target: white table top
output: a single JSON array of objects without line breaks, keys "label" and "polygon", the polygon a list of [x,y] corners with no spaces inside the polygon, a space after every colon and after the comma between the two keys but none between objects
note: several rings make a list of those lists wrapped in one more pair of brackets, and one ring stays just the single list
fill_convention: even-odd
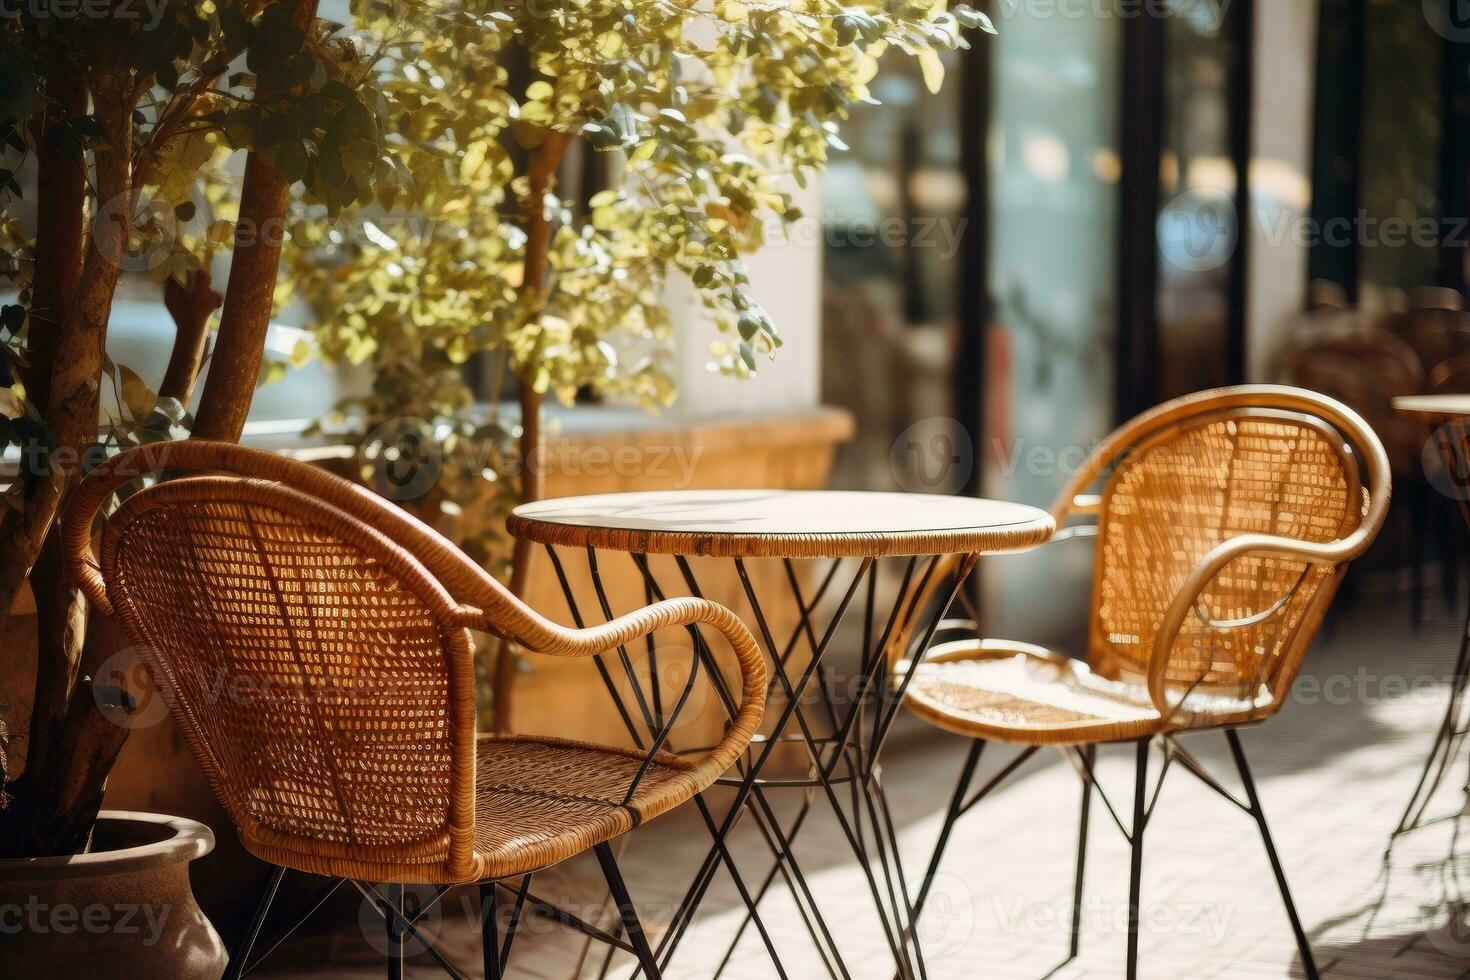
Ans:
[{"label": "white table top", "polygon": [[870,557],[1015,551],[1045,542],[1055,530],[1050,514],[1030,506],[978,498],[920,494],[835,491],[731,490],[695,490],[607,494],[546,500],[516,507],[507,525],[512,534],[535,542],[653,554],[705,555],[731,557]]},{"label": "white table top", "polygon": [[1408,419],[1434,424],[1470,417],[1470,394],[1442,394],[1440,395],[1427,395],[1405,396],[1394,398],[1392,403],[1396,414]]}]

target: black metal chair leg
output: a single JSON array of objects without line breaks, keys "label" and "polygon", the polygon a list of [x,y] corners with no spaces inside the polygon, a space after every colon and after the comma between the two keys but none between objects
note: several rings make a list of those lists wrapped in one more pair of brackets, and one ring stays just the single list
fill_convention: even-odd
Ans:
[{"label": "black metal chair leg", "polygon": [[404,965],[404,939],[399,920],[403,905],[403,886],[399,884],[390,884],[387,888],[387,907],[384,912],[388,948],[387,955],[387,972],[388,980],[402,980]]},{"label": "black metal chair leg", "polygon": [[1079,953],[1085,866],[1091,803],[1093,788],[1091,774],[1095,757],[1095,745],[1080,750],[1085,754],[1088,763],[1082,774],[1083,789],[1082,793],[1074,886],[1070,941],[1068,960],[1075,959]]},{"label": "black metal chair leg", "polygon": [[480,883],[479,890],[482,942],[482,955],[485,980],[500,980],[501,976],[498,928],[498,885],[494,882]]},{"label": "black metal chair leg", "polygon": [[986,743],[978,739],[973,741],[965,761],[930,861],[913,903],[913,927],[917,929],[917,922],[937,872],[954,826],[964,807],[966,793],[976,770]]},{"label": "black metal chair leg", "polygon": [[1436,497],[1436,508],[1442,533],[1437,537],[1441,544],[1441,592],[1444,603],[1452,609],[1459,596],[1459,575],[1461,558],[1465,543],[1464,536],[1465,526],[1454,504],[1446,498]]},{"label": "black metal chair leg", "polygon": [[629,895],[610,846],[605,842],[596,846],[595,851],[630,942],[648,980],[661,980],[661,973],[634,906]]},{"label": "black metal chair leg", "polygon": [[1311,980],[1318,980],[1319,976],[1313,954],[1290,893],[1283,869],[1276,851],[1237,732],[1233,729],[1227,729],[1226,736],[1246,793],[1252,816],[1256,821],[1284,903],[1307,977]]},{"label": "black metal chair leg", "polygon": [[1416,633],[1421,629],[1423,618],[1424,592],[1424,568],[1425,560],[1423,543],[1430,514],[1430,488],[1424,480],[1415,480],[1411,494],[1409,541],[1411,570],[1411,626]]},{"label": "black metal chair leg", "polygon": [[244,974],[247,962],[287,869],[277,866],[271,871],[263,888],[261,896],[247,931],[231,954],[223,980],[238,980]]},{"label": "black metal chair leg", "polygon": [[1136,765],[1133,816],[1130,831],[1131,858],[1126,971],[1127,980],[1137,980],[1139,933],[1141,910],[1141,882],[1144,833],[1147,821],[1147,775],[1150,739],[1141,739],[1136,744]]}]

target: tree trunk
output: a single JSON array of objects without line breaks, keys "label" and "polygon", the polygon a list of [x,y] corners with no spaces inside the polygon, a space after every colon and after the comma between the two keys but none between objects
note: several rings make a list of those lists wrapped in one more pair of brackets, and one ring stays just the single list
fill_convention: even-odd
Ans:
[{"label": "tree trunk", "polygon": [[[37,153],[37,222],[48,234],[38,235],[26,347],[25,383],[27,400],[43,417],[48,413],[54,361],[53,353],[79,287],[83,257],[86,179],[84,158],[60,151],[48,134],[52,126],[86,111],[88,91],[79,78],[55,55],[48,59],[46,90],[57,97],[54,109],[43,114],[31,130]],[[30,556],[34,533],[21,514],[10,514],[0,525],[0,539],[8,544],[3,553],[6,567],[0,599],[0,636],[4,631],[10,610],[24,581],[24,568],[30,557],[36,557],[39,579],[55,582],[58,566],[49,560],[44,544],[38,556]],[[34,591],[38,609],[38,635],[52,641],[63,635],[66,602],[59,587],[43,587]],[[71,670],[47,671],[48,688],[70,686]],[[31,713],[37,714],[34,698]]]},{"label": "tree trunk", "polygon": [[77,291],[82,267],[86,181],[83,158],[60,151],[46,133],[50,127],[67,117],[79,116],[86,111],[87,89],[53,57],[48,63],[48,90],[60,89],[57,111],[44,113],[33,131],[37,161],[37,226],[46,232],[37,236],[35,265],[27,338],[26,398],[43,416],[48,408],[54,345],[71,302]]},{"label": "tree trunk", "polygon": [[[531,152],[528,164],[530,213],[527,217],[527,233],[521,294],[534,300],[527,306],[538,316],[544,305],[551,227],[545,213],[544,198],[555,186],[557,169],[572,139],[568,134],[549,133],[544,141]],[[519,441],[521,471],[520,500],[524,504],[541,499],[544,494],[542,419],[543,395],[534,389],[532,371],[524,367],[518,371],[522,430]],[[510,713],[516,665],[515,656],[508,640],[498,642],[492,686],[492,729],[503,734],[510,730]],[[521,598],[528,586],[534,552],[530,542],[518,538],[514,546],[509,590]]]},{"label": "tree trunk", "polygon": [[[55,447],[46,459],[46,471],[33,474],[32,491],[23,510],[12,514],[0,534],[0,633],[33,564],[32,588],[38,607],[37,681],[25,775],[7,789],[10,805],[0,812],[0,838],[7,850],[22,854],[64,854],[77,846],[69,827],[91,825],[96,816],[88,801],[99,803],[107,769],[96,770],[99,761],[111,762],[126,736],[126,730],[110,723],[98,725],[89,713],[97,711],[89,689],[76,683],[85,632],[85,606],[74,593],[51,530],[62,496],[81,476],[83,454],[97,440],[100,386],[106,329],[125,250],[129,225],[132,83],[126,70],[100,73],[92,79],[93,108],[107,139],[95,155],[95,184],[99,201],[73,301],[56,334],[45,420]],[[88,771],[95,775],[96,785],[85,786]]]},{"label": "tree trunk", "polygon": [[[235,244],[218,332],[193,431],[194,437],[235,442],[240,438],[259,377],[265,339],[273,307],[274,293],[278,276],[290,184],[273,166],[253,152],[247,156],[235,237]],[[291,6],[291,22],[305,31],[316,16],[317,0],[277,0]]]}]

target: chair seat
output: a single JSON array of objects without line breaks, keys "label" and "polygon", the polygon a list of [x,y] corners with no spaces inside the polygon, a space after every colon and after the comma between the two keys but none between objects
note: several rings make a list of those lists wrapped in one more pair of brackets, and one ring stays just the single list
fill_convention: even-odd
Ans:
[{"label": "chair seat", "polygon": [[691,763],[664,753],[643,774],[633,798],[623,805],[627,790],[646,757],[640,753],[545,737],[481,735],[477,742],[476,777],[476,830],[474,848],[481,878],[502,878],[540,870],[612,838],[692,798],[706,787],[687,771]]},{"label": "chair seat", "polygon": [[[963,640],[938,646],[919,666],[907,691],[906,704],[912,712],[938,727],[974,738],[1019,744],[1086,744],[1137,739],[1162,732],[1239,723],[1260,717],[1263,701],[1198,690],[1187,695],[1170,718],[1164,718],[1154,706],[1144,685],[1107,679],[1092,672],[1085,664],[1044,648],[1005,640]],[[896,675],[902,676],[908,665],[900,664]]]}]

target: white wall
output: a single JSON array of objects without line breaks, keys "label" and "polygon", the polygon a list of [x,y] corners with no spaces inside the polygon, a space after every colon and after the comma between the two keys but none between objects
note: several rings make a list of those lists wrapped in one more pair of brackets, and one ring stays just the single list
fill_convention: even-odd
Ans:
[{"label": "white wall", "polygon": [[695,299],[687,279],[670,283],[664,294],[675,330],[674,370],[680,393],[673,412],[688,418],[741,411],[799,410],[820,404],[821,308],[823,240],[818,219],[822,212],[821,180],[809,180],[807,188],[795,191],[795,202],[805,216],[788,240],[767,246],[748,257],[751,295],[766,309],[785,343],[772,362],[760,358],[756,377],[744,381],[709,372],[710,342],[720,336]]},{"label": "white wall", "polygon": [[1255,5],[1255,75],[1249,240],[1247,331],[1247,373],[1250,380],[1264,380],[1266,368],[1288,319],[1303,308],[1307,288],[1308,250],[1299,232],[1311,216],[1311,175],[1316,75],[1315,61],[1319,0],[1266,0]]}]

